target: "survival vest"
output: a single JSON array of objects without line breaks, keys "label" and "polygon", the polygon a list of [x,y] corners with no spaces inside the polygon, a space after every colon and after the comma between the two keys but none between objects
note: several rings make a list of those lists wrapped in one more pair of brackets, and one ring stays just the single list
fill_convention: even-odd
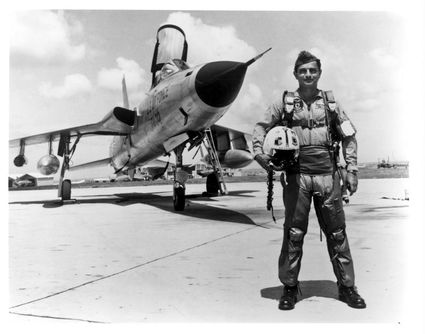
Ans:
[{"label": "survival vest", "polygon": [[328,146],[332,146],[335,142],[339,142],[342,138],[339,128],[340,122],[336,108],[337,107],[335,99],[332,91],[320,91],[325,105],[325,122],[318,122],[314,120],[306,120],[308,119],[296,120],[293,119],[294,111],[294,105],[297,101],[298,97],[296,97],[294,92],[284,91],[282,99],[283,105],[283,116],[281,121],[281,125],[291,128],[295,126],[300,126],[303,128],[310,128],[325,126],[327,127],[330,141]]}]

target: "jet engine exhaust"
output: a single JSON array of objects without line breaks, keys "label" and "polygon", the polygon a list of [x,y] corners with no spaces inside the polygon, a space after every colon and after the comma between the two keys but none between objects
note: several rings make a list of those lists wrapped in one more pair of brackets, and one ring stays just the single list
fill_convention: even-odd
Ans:
[{"label": "jet engine exhaust", "polygon": [[201,100],[208,105],[217,108],[224,107],[232,103],[236,98],[241,88],[247,69],[247,65],[243,63],[227,61],[210,62],[202,67],[197,74],[195,84],[196,91]]}]

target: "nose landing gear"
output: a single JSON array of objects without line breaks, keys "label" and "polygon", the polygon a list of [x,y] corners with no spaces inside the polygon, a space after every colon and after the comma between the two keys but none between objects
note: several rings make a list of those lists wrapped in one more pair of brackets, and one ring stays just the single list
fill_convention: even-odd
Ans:
[{"label": "nose landing gear", "polygon": [[178,146],[174,151],[176,155],[176,167],[174,173],[173,197],[173,203],[175,211],[183,211],[185,207],[185,184],[188,178],[188,173],[182,169],[183,167],[183,160],[182,156],[184,148],[185,148],[185,144],[181,144],[183,145]]}]

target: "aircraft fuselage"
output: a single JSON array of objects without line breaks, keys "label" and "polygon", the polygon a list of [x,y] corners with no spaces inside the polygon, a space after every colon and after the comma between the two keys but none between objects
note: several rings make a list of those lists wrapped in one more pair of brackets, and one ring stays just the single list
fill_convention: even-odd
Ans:
[{"label": "aircraft fuselage", "polygon": [[[169,152],[164,146],[164,142],[180,134],[191,132],[201,131],[209,127],[219,120],[228,109],[239,91],[245,72],[237,73],[237,77],[228,78],[230,72],[236,70],[241,72],[240,67],[244,64],[232,62],[216,62],[197,66],[189,69],[183,70],[173,74],[159,83],[148,92],[138,108],[136,122],[129,137],[114,137],[111,147],[112,166],[117,170],[125,170],[148,162]],[[216,85],[225,82],[224,88],[236,91],[230,97],[219,106],[211,106],[204,102],[202,98],[208,102],[208,88],[212,85]],[[228,77],[223,79],[223,74]],[[202,92],[206,88],[207,93]]]}]

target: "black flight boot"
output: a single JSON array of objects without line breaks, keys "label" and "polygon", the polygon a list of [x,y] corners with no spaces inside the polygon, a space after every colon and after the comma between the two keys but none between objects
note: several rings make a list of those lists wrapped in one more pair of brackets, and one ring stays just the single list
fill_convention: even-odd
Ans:
[{"label": "black flight boot", "polygon": [[354,286],[352,287],[347,287],[342,285],[338,285],[338,290],[339,300],[348,304],[348,306],[359,309],[366,308],[366,304],[363,298],[358,294],[357,290]]},{"label": "black flight boot", "polygon": [[298,287],[298,285],[294,286],[284,286],[283,293],[279,301],[279,309],[282,310],[289,310],[294,309],[295,305],[297,301]]}]

